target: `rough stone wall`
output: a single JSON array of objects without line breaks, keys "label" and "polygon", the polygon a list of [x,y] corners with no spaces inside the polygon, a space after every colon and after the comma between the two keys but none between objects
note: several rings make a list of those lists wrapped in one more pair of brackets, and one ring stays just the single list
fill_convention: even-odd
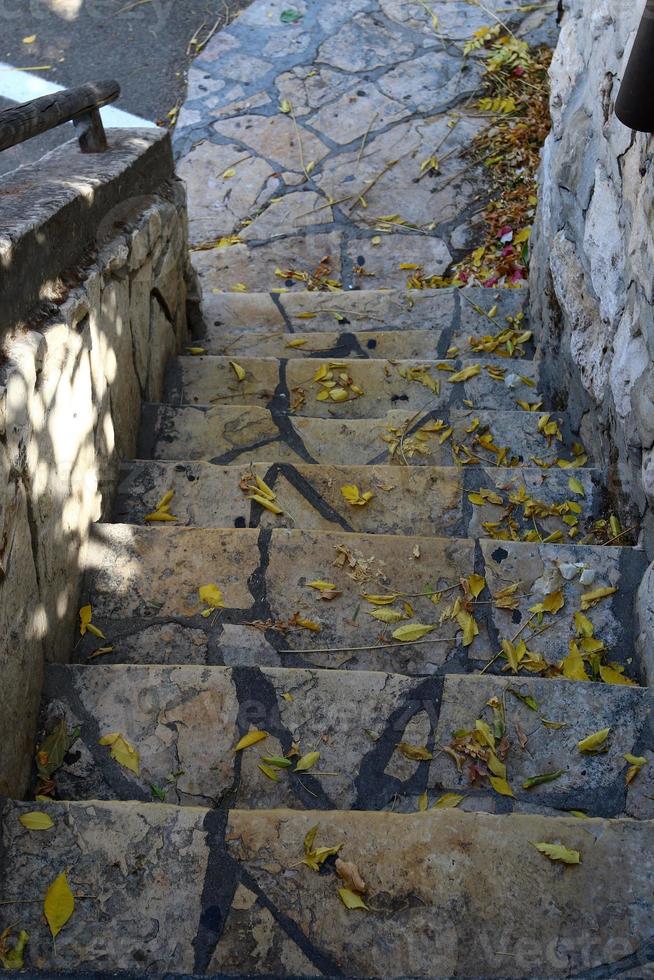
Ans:
[{"label": "rough stone wall", "polygon": [[121,458],[135,455],[141,400],[160,400],[166,360],[179,351],[186,332],[187,225],[183,186],[173,179],[163,183],[154,193],[120,201],[97,234],[102,243],[87,266],[76,270],[77,284],[68,282],[45,318],[39,309],[3,343],[0,365],[0,708],[2,719],[0,745],[0,794],[19,796],[24,792],[29,774],[44,662],[68,660],[74,640],[83,554],[91,523],[107,515],[114,493]]},{"label": "rough stone wall", "polygon": [[644,544],[654,558],[654,367],[654,246],[652,222],[654,214],[654,167],[651,137],[629,131],[614,117],[614,102],[645,3],[620,0],[565,0],[559,45],[551,68],[553,130],[544,148],[541,197],[534,235],[531,286],[534,317],[544,326],[544,368],[551,393],[574,412],[585,441],[609,468],[614,491],[621,493],[623,506],[644,523]]}]

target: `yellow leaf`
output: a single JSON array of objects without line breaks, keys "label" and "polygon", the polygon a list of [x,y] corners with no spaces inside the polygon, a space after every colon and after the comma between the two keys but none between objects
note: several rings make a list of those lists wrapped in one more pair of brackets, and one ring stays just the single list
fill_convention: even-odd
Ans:
[{"label": "yellow leaf", "polygon": [[297,616],[293,617],[293,624],[307,630],[315,632],[321,632],[321,626],[317,623],[311,620]]},{"label": "yellow leaf", "polygon": [[99,745],[110,746],[110,754],[118,763],[138,776],[140,773],[140,757],[138,752],[121,733],[112,733],[99,739]]},{"label": "yellow leaf", "polygon": [[494,776],[490,776],[489,780],[494,790],[498,793],[505,796],[514,797],[513,790],[505,778]]},{"label": "yellow leaf", "polygon": [[428,807],[428,793],[429,792],[425,791],[420,794],[418,801],[418,808],[419,812],[425,812]]},{"label": "yellow leaf", "polygon": [[387,595],[383,595],[361,594],[361,598],[362,598],[374,605],[378,605],[380,606],[393,604],[399,597],[397,594]]},{"label": "yellow leaf", "polygon": [[592,638],[594,634],[594,626],[591,620],[580,612],[576,612],[574,616],[574,620],[576,635],[580,637]]},{"label": "yellow leaf", "polygon": [[618,591],[617,587],[600,587],[590,592],[582,594],[581,599],[581,607],[582,611],[585,611],[592,607],[595,603],[614,594]]},{"label": "yellow leaf", "polygon": [[330,582],[322,580],[314,580],[314,581],[307,583],[307,587],[315,589],[319,591],[333,591],[337,589],[336,585]]},{"label": "yellow leaf", "polygon": [[463,631],[463,646],[466,647],[470,646],[474,640],[479,634],[479,630],[476,622],[473,616],[463,609],[458,612],[456,617],[458,624]]},{"label": "yellow leaf", "polygon": [[356,485],[345,485],[341,487],[341,492],[344,498],[353,506],[366,506],[375,495],[369,490],[362,494]]},{"label": "yellow leaf", "polygon": [[339,403],[347,401],[349,399],[349,395],[348,391],[344,388],[338,386],[329,390],[328,397],[333,401]]},{"label": "yellow leaf", "polygon": [[559,611],[565,605],[565,599],[562,591],[558,590],[545,596],[542,602],[530,607],[530,611],[536,613],[541,613],[545,612],[553,614]]},{"label": "yellow leaf", "polygon": [[307,338],[297,338],[292,340],[286,344],[286,347],[295,349],[304,346],[307,342]]},{"label": "yellow leaf", "polygon": [[465,796],[454,793],[445,793],[433,804],[432,809],[444,809],[457,807],[465,798]]},{"label": "yellow leaf", "polygon": [[276,782],[280,782],[279,776],[277,772],[273,767],[269,765],[264,763],[259,763],[258,767],[265,776],[272,781]]},{"label": "yellow leaf", "polygon": [[398,743],[397,747],[401,754],[412,761],[428,761],[433,759],[433,754],[425,747],[414,746],[409,743],[403,741]]},{"label": "yellow leaf", "polygon": [[570,652],[560,665],[565,678],[576,681],[587,681],[589,680],[583,659],[577,645],[573,641],[570,645]]},{"label": "yellow leaf", "polygon": [[465,368],[460,371],[450,375],[447,380],[451,383],[464,382],[481,373],[481,366],[477,364],[475,365],[471,365]]},{"label": "yellow leaf", "polygon": [[408,624],[395,630],[392,634],[393,638],[401,642],[413,642],[422,638],[435,629],[435,625],[412,624]]},{"label": "yellow leaf", "polygon": [[303,772],[312,769],[318,761],[320,757],[320,751],[313,751],[302,756],[298,761],[295,768],[294,772]]},{"label": "yellow leaf", "polygon": [[177,517],[168,513],[167,511],[157,510],[145,516],[144,520],[147,522],[177,522]]},{"label": "yellow leaf", "polygon": [[105,639],[104,634],[96,627],[91,624],[92,614],[92,606],[88,604],[81,608],[79,612],[80,624],[80,635],[84,635],[88,632],[90,632],[97,637]]},{"label": "yellow leaf", "polygon": [[66,872],[62,872],[48,888],[44,902],[44,913],[54,940],[72,916],[75,906],[74,897],[68,883]]},{"label": "yellow leaf", "polygon": [[245,379],[246,375],[246,371],[238,363],[234,361],[230,361],[229,363],[238,381],[241,382]]},{"label": "yellow leaf", "polygon": [[470,591],[474,598],[478,598],[478,597],[486,586],[486,582],[484,577],[476,574],[473,574],[468,577],[468,584]]},{"label": "yellow leaf", "polygon": [[248,499],[253,500],[263,508],[276,515],[282,515],[285,511],[271,500],[261,494],[250,494]]},{"label": "yellow leaf", "polygon": [[27,45],[31,44],[35,42],[37,38],[37,34],[33,34],[28,36],[27,36],[22,39],[22,43]]},{"label": "yellow leaf", "polygon": [[206,349],[201,347],[189,347],[185,349],[187,354],[193,356],[201,356],[207,353]]},{"label": "yellow leaf", "polygon": [[234,752],[240,751],[250,747],[264,740],[268,737],[268,732],[261,730],[252,730],[242,737],[234,748]]},{"label": "yellow leaf", "polygon": [[581,497],[585,497],[585,492],[584,488],[582,484],[578,479],[574,477],[570,477],[568,481],[568,486],[571,491]]},{"label": "yellow leaf", "polygon": [[7,943],[10,937],[14,927],[10,926],[0,932],[0,963],[5,970],[24,970],[24,955],[25,949],[30,937],[28,932],[24,930],[20,930],[12,947],[8,947]]},{"label": "yellow leaf", "polygon": [[609,684],[628,686],[637,686],[635,682],[613,666],[609,664],[605,665],[600,665],[599,670],[601,678],[604,683]]},{"label": "yellow leaf", "polygon": [[369,615],[379,621],[389,625],[397,623],[407,618],[404,612],[398,610],[387,608],[380,608],[372,611]]},{"label": "yellow leaf", "polygon": [[229,168],[223,172],[222,177],[226,179],[233,178],[236,174],[236,169],[234,168]]},{"label": "yellow leaf", "polygon": [[292,111],[292,106],[289,100],[285,99],[282,99],[279,107],[281,112],[285,114],[290,114]]},{"label": "yellow leaf", "polygon": [[578,747],[581,752],[591,752],[604,751],[606,747],[606,742],[611,729],[609,726],[590,735],[578,742]]},{"label": "yellow leaf", "polygon": [[579,852],[559,844],[554,844],[545,842],[537,843],[532,842],[534,847],[552,861],[558,861],[566,864],[573,865],[580,864],[581,860]]},{"label": "yellow leaf", "polygon": [[360,895],[350,889],[341,886],[338,890],[339,896],[345,907],[351,910],[358,909],[368,910],[368,908]]},{"label": "yellow leaf", "polygon": [[211,610],[224,607],[222,591],[214,584],[208,584],[198,588],[198,593],[200,600],[206,604]]},{"label": "yellow leaf", "polygon": [[24,814],[19,817],[19,821],[26,829],[34,831],[40,831],[47,830],[53,827],[54,823],[48,814],[37,811],[33,811]]}]

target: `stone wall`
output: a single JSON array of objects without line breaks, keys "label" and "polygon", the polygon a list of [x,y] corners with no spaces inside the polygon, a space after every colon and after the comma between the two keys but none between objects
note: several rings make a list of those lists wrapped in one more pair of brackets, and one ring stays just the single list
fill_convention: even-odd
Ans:
[{"label": "stone wall", "polygon": [[[186,330],[187,221],[184,190],[174,176],[168,136],[112,132],[112,153],[83,159],[73,141],[34,165],[0,179],[0,296],[11,297],[17,314],[21,281],[26,281],[24,313],[5,326],[0,363],[0,736],[0,794],[22,795],[28,782],[44,662],[68,660],[76,636],[81,571],[90,524],[109,514],[121,459],[135,454],[141,401],[160,399],[166,360],[180,349]],[[17,258],[30,250],[43,258],[26,267]]]},{"label": "stone wall", "polygon": [[586,443],[610,470],[612,489],[621,495],[624,511],[644,528],[643,543],[654,558],[653,514],[654,496],[654,247],[652,220],[654,216],[654,167],[651,137],[629,131],[614,117],[614,104],[634,36],[644,8],[644,0],[564,0],[560,39],[551,70],[553,130],[545,146],[542,167],[542,192],[534,235],[531,283],[533,314],[544,330],[544,368],[551,394],[573,411]]}]

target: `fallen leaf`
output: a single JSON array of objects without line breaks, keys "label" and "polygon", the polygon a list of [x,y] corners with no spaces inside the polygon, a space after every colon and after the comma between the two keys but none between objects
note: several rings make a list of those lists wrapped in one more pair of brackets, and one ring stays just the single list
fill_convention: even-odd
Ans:
[{"label": "fallen leaf", "polygon": [[245,380],[246,376],[246,372],[241,365],[234,361],[230,361],[229,363],[238,381],[241,382]]},{"label": "fallen leaf", "polygon": [[505,796],[514,797],[514,793],[506,778],[495,776],[490,776],[489,780],[494,790],[498,793]]},{"label": "fallen leaf", "polygon": [[338,891],[339,896],[345,907],[351,910],[356,909],[362,909],[367,910],[368,908],[360,895],[348,888],[339,888]]},{"label": "fallen leaf", "polygon": [[75,906],[74,897],[69,886],[66,873],[62,872],[48,888],[44,902],[44,913],[54,940],[72,916]]},{"label": "fallen leaf", "polygon": [[539,706],[538,703],[532,695],[524,695],[518,691],[512,688],[508,688],[508,693],[510,693],[533,711],[537,711]]},{"label": "fallen leaf", "polygon": [[32,811],[19,816],[19,822],[27,829],[33,831],[44,831],[52,828],[54,824],[50,816],[44,812]]},{"label": "fallen leaf", "polygon": [[553,614],[561,610],[565,604],[565,599],[562,590],[558,590],[545,596],[543,600],[530,608],[530,611],[536,613],[548,613]]},{"label": "fallen leaf", "polygon": [[470,591],[474,598],[478,598],[486,585],[485,577],[475,574],[471,574],[467,580]]},{"label": "fallen leaf", "polygon": [[532,842],[533,846],[552,861],[558,861],[566,864],[573,865],[580,864],[581,860],[579,852],[559,844],[554,844],[545,842],[537,843]]},{"label": "fallen leaf", "polygon": [[363,593],[361,597],[372,604],[381,606],[386,605],[391,605],[399,598],[399,594],[385,595],[373,595]]},{"label": "fallen leaf", "polygon": [[582,484],[578,479],[574,477],[570,477],[568,481],[568,486],[570,490],[578,496],[585,497],[585,492],[584,488]]},{"label": "fallen leaf", "polygon": [[320,758],[320,751],[313,751],[306,754],[299,759],[294,770],[296,772],[303,772],[308,771],[313,768]]},{"label": "fallen leaf", "polygon": [[403,756],[413,761],[427,761],[433,759],[433,754],[425,747],[420,747],[412,745],[409,743],[403,741],[398,743],[397,748]]},{"label": "fallen leaf", "polygon": [[214,584],[208,584],[198,588],[198,593],[200,600],[206,604],[208,608],[201,613],[206,619],[217,609],[224,608],[222,591]]},{"label": "fallen leaf", "polygon": [[614,594],[618,591],[617,587],[602,587],[581,595],[581,607],[582,611],[586,611],[596,603]]},{"label": "fallen leaf", "polygon": [[269,734],[265,731],[261,730],[252,730],[242,737],[234,748],[234,752],[240,751],[250,747],[267,738]]},{"label": "fallen leaf", "polygon": [[280,782],[280,779],[276,769],[264,763],[261,763],[257,765],[259,769],[269,780],[276,782]]},{"label": "fallen leaf", "polygon": [[564,774],[564,770],[557,770],[527,778],[522,785],[523,789],[531,789],[537,786],[545,784],[554,781]]},{"label": "fallen leaf", "polygon": [[480,374],[481,370],[481,366],[478,364],[471,365],[449,376],[447,380],[451,383],[464,382]]},{"label": "fallen leaf", "polygon": [[77,735],[69,734],[65,720],[61,719],[55,727],[38,747],[36,754],[37,769],[39,776],[48,780],[63,763],[65,757]]},{"label": "fallen leaf", "polygon": [[433,804],[432,809],[444,809],[457,807],[465,798],[465,796],[454,793],[445,793]]},{"label": "fallen leaf", "polygon": [[29,940],[29,934],[24,930],[20,930],[11,949],[7,944],[13,930],[11,926],[0,932],[0,963],[4,969],[17,971],[24,969],[24,954],[27,943]]},{"label": "fallen leaf", "polygon": [[367,614],[379,621],[389,625],[395,624],[407,618],[406,614],[398,610],[387,608],[378,608]]},{"label": "fallen leaf", "polygon": [[80,627],[80,635],[84,636],[88,632],[101,639],[105,639],[105,637],[101,630],[94,626],[91,621],[92,619],[92,606],[88,604],[79,609]]},{"label": "fallen leaf", "polygon": [[100,738],[99,744],[105,746],[109,746],[111,757],[115,759],[120,765],[129,770],[138,776],[140,773],[140,757],[138,752],[121,733],[112,733]]},{"label": "fallen leaf", "polygon": [[352,891],[356,893],[365,893],[367,889],[366,883],[361,876],[356,865],[352,862],[347,862],[337,857],[335,864],[335,869],[338,876],[344,881],[346,886]]},{"label": "fallen leaf", "polygon": [[606,750],[606,744],[611,728],[607,727],[590,735],[578,742],[578,747],[580,751],[585,753],[602,752]]},{"label": "fallen leaf", "polygon": [[367,491],[362,494],[356,485],[345,485],[341,487],[341,492],[344,498],[353,506],[365,506],[374,498],[374,494],[370,491]]},{"label": "fallen leaf", "polygon": [[401,642],[414,642],[422,638],[435,629],[435,625],[411,624],[399,627],[392,634],[393,638]]},{"label": "fallen leaf", "polygon": [[420,795],[418,799],[418,812],[425,812],[428,807],[428,792],[424,791]]},{"label": "fallen leaf", "polygon": [[637,686],[636,682],[624,675],[622,671],[615,668],[613,665],[608,664],[606,665],[600,665],[599,670],[600,676],[603,682],[607,684],[612,684],[628,686]]},{"label": "fallen leaf", "polygon": [[641,770],[648,762],[647,758],[643,756],[639,757],[635,756],[630,753],[624,754],[624,758],[629,764],[629,768],[626,774],[626,780],[627,784],[631,783]]}]

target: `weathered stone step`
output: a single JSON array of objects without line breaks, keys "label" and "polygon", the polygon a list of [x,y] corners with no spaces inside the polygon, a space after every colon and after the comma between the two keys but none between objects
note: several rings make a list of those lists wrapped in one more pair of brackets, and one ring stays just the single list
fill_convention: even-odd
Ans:
[{"label": "weathered stone step", "polygon": [[[164,400],[175,405],[196,405],[259,406],[279,413],[290,412],[297,416],[321,418],[375,418],[397,408],[412,412],[467,405],[480,409],[513,410],[520,401],[544,407],[538,392],[538,368],[534,361],[520,360],[501,363],[487,359],[471,361],[415,361],[363,360],[355,363],[329,359],[307,364],[296,359],[241,357],[238,362],[227,357],[177,357],[169,366]],[[462,369],[474,376],[461,375]]]},{"label": "weathered stone step", "polygon": [[[221,330],[271,328],[301,332],[344,331],[349,332],[395,330],[457,330],[465,335],[495,333],[509,326],[507,318],[525,314],[529,292],[525,289],[488,289],[476,287],[461,289],[415,290],[398,289],[350,290],[335,293],[295,289],[287,292],[231,293],[206,291],[203,300],[203,310],[210,340],[217,340],[221,335]],[[490,320],[486,314],[495,313]]]},{"label": "weathered stone step", "polygon": [[[584,469],[574,472],[586,495],[582,497],[570,489],[568,472],[559,469],[476,467],[324,466],[308,464],[271,464],[263,462],[240,468],[201,462],[176,462],[151,460],[125,464],[114,510],[115,522],[143,524],[169,490],[174,492],[169,511],[179,526],[230,527],[292,527],[317,530],[333,528],[366,533],[469,536],[480,537],[515,533],[519,538],[534,531],[534,524],[543,538],[558,532],[567,540],[572,530],[564,520],[579,506],[577,539],[584,539],[594,520],[606,515],[606,477],[603,471]],[[275,505],[284,511],[274,515],[251,498],[253,491],[247,489],[259,476],[276,495]],[[360,507],[347,501],[341,488],[354,485],[375,495],[368,504]],[[473,496],[481,490],[492,492],[490,500]]]},{"label": "weathered stone step", "polygon": [[[504,705],[497,737],[516,807],[538,812],[577,809],[593,816],[631,815],[627,792],[635,798],[636,788],[627,784],[625,753],[654,750],[654,733],[649,725],[653,697],[646,688],[522,678],[518,681],[481,675],[418,679],[383,673],[241,667],[122,666],[50,666],[47,670],[44,698],[45,733],[64,720],[68,731],[79,728],[81,733],[55,777],[58,796],[63,799],[118,799],[147,801],[165,796],[166,802],[192,806],[284,807],[416,811],[423,791],[433,804],[444,791],[464,795],[463,809],[505,811],[510,799],[495,792],[484,775],[471,784],[470,755],[461,754],[461,772],[452,757],[438,750],[454,741],[454,732],[474,730],[477,719],[495,724],[490,702]],[[121,733],[139,754],[138,773],[124,768],[98,740],[109,733]],[[579,751],[576,744],[593,731],[611,727],[610,752],[591,757]],[[249,748],[235,753],[236,744],[249,730],[265,731],[269,737]],[[559,771],[559,778],[530,789],[522,786],[530,777]],[[279,758],[291,753],[292,768],[260,768],[267,758]],[[293,772],[298,759],[317,751],[320,757],[307,771]],[[407,758],[404,744],[428,751],[424,761]],[[535,699],[536,711],[511,692]],[[542,721],[561,723],[561,729],[550,729]]]},{"label": "weathered stone step", "polygon": [[[548,977],[578,976],[597,968],[601,975],[634,963],[633,977],[650,962],[651,896],[654,879],[654,824],[650,821],[556,818],[546,816],[473,814],[453,810],[411,814],[271,810],[218,812],[198,808],[113,802],[41,804],[55,824],[51,831],[28,832],[17,819],[35,805],[6,802],[3,807],[4,895],[0,912],[2,927],[18,923],[31,934],[25,961],[48,971],[119,970],[173,973],[297,976],[326,975],[408,977],[520,978],[545,969]],[[354,863],[367,886],[367,910],[347,910],[340,901],[333,857],[326,862],[320,875],[302,863],[304,837],[318,824],[314,847],[341,845],[341,860]],[[41,905],[49,885],[64,871],[77,898],[74,913],[57,938],[56,956]],[[580,853],[580,864],[568,867],[550,861],[533,846],[540,842],[561,844]],[[554,910],[535,914],[535,895],[545,895]]]},{"label": "weathered stone step", "polygon": [[217,463],[240,465],[265,459],[271,462],[337,464],[394,463],[416,465],[451,465],[456,462],[491,463],[523,462],[528,466],[533,457],[553,467],[558,459],[573,459],[570,448],[576,440],[566,432],[565,421],[556,415],[565,442],[548,438],[537,429],[544,415],[535,412],[456,409],[439,409],[421,414],[395,410],[377,419],[320,419],[290,416],[254,406],[177,407],[160,404],[143,405],[139,457],[175,460],[210,460]]},{"label": "weathered stone step", "polygon": [[[499,335],[506,324],[486,322],[477,332],[453,329],[421,329],[385,330],[381,324],[379,329],[367,331],[352,331],[348,325],[341,330],[289,332],[282,329],[266,328],[246,328],[226,329],[221,326],[209,328],[205,336],[188,344],[187,349],[232,358],[244,356],[271,357],[301,360],[326,358],[348,360],[373,358],[412,359],[444,359],[451,349],[454,356],[466,359],[492,356],[505,366],[510,366],[509,351],[505,342],[497,342],[490,346],[481,344],[480,338]],[[532,358],[534,349],[533,343],[529,340],[521,348],[525,358]],[[511,352],[511,358],[517,356],[517,352]]]},{"label": "weathered stone step", "polygon": [[[110,644],[117,662],[188,663],[314,667],[347,667],[412,674],[428,674],[486,664],[501,651],[500,640],[520,637],[549,664],[557,664],[567,654],[582,596],[599,587],[618,588],[587,612],[607,650],[606,662],[619,662],[637,679],[640,667],[634,660],[634,600],[647,563],[643,552],[627,548],[521,543],[466,539],[264,529],[226,530],[164,526],[152,529],[127,525],[97,525],[88,550],[85,601],[92,605],[94,624],[106,633],[106,640],[89,639],[77,648],[80,658]],[[488,587],[471,606],[479,634],[465,647],[462,623],[450,616],[455,598],[465,598],[460,581],[474,573],[484,576]],[[539,623],[531,608],[551,593],[561,591],[565,606]],[[221,588],[224,607],[209,614],[197,591],[209,583]],[[398,628],[415,623],[434,628],[414,643],[392,636]],[[393,603],[381,607],[364,596],[397,595]],[[328,599],[309,583],[329,582]],[[514,592],[498,606],[498,593],[512,585]],[[383,623],[384,610],[393,610],[394,624]]]}]

